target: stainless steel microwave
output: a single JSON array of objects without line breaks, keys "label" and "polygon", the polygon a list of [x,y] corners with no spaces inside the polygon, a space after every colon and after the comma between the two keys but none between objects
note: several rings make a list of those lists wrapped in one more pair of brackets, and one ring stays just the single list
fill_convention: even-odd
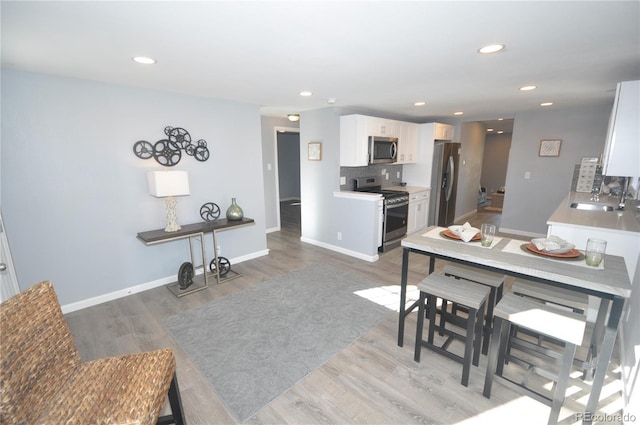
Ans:
[{"label": "stainless steel microwave", "polygon": [[389,137],[369,136],[369,164],[388,163],[394,163],[397,161],[398,139],[399,138]]}]

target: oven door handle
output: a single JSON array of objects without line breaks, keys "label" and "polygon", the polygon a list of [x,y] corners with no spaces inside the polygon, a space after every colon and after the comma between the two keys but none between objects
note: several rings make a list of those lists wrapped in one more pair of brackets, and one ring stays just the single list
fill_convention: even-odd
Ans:
[{"label": "oven door handle", "polygon": [[399,204],[387,205],[385,206],[387,210],[388,209],[398,208],[401,207],[406,206],[410,203],[407,201],[406,202],[398,203]]}]

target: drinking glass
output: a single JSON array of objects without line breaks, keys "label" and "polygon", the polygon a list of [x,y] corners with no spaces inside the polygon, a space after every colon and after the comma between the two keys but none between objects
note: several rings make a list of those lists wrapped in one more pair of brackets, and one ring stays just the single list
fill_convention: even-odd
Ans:
[{"label": "drinking glass", "polygon": [[480,231],[481,235],[481,245],[485,247],[490,247],[493,241],[496,231],[496,225],[486,223],[481,225]]},{"label": "drinking glass", "polygon": [[601,239],[589,238],[587,242],[585,253],[585,261],[588,266],[596,267],[599,266],[603,259],[606,249],[607,241]]}]

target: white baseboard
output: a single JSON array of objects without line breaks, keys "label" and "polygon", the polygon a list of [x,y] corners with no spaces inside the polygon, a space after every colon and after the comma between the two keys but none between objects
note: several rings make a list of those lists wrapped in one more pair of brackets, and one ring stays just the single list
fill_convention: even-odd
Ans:
[{"label": "white baseboard", "polygon": [[267,234],[279,231],[282,229],[279,227],[271,227],[273,228],[266,229],[265,233]]},{"label": "white baseboard", "polygon": [[[126,288],[105,294],[68,304],[62,306],[62,312],[65,314],[124,297],[151,289],[169,284],[177,280],[177,275],[172,275],[160,279]],[[236,264],[256,258],[268,255],[269,249],[256,252],[243,256],[230,259],[231,265]],[[195,274],[202,274],[203,270],[198,268]]]},{"label": "white baseboard", "polygon": [[312,245],[318,246],[326,249],[357,258],[370,262],[376,262],[379,258],[378,254],[372,256],[340,247],[315,240],[304,237],[302,237],[299,239],[303,242],[308,243]]}]

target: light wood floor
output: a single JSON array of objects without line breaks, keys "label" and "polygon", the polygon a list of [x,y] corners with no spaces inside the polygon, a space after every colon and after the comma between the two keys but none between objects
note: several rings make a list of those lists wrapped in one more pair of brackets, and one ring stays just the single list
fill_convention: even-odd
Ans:
[{"label": "light wood floor", "polygon": [[[427,350],[423,350],[421,363],[413,361],[415,313],[408,318],[404,347],[397,347],[397,314],[391,310],[388,317],[340,353],[277,398],[245,423],[252,424],[545,424],[550,408],[495,383],[491,400],[481,396],[486,359],[483,355],[479,366],[472,368],[469,387],[460,386],[461,365]],[[186,417],[189,424],[232,424],[237,422],[219,397],[161,323],[164,318],[198,306],[220,297],[258,285],[269,279],[317,262],[325,262],[344,269],[385,286],[400,286],[401,247],[382,253],[379,262],[369,263],[300,242],[299,220],[295,219],[295,211],[286,211],[291,218],[283,221],[283,230],[267,235],[270,255],[232,266],[242,277],[181,298],[176,298],[164,286],[69,314],[67,318],[84,360],[165,347],[173,348],[177,357],[177,371]],[[577,378],[571,381],[571,394],[561,414],[562,423],[578,423],[572,413],[581,412],[588,396],[589,385]],[[620,409],[619,383],[614,372],[608,377],[601,404],[602,411],[613,413]],[[427,257],[411,253],[409,282],[414,285],[427,273],[428,265]],[[499,213],[482,212],[468,221],[474,224],[500,219]]]}]

